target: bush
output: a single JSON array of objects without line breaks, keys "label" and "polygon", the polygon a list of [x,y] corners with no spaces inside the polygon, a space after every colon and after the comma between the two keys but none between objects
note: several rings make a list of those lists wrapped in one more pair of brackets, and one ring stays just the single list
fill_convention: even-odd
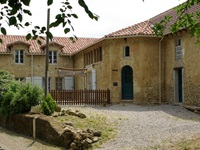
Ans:
[{"label": "bush", "polygon": [[42,101],[41,107],[42,111],[45,115],[49,115],[53,114],[56,108],[56,103],[54,99],[52,98],[50,94],[47,94],[46,98]]},{"label": "bush", "polygon": [[3,99],[1,103],[1,110],[0,110],[3,115],[7,117],[7,116],[11,114],[26,113],[30,111],[32,105],[33,106],[38,105],[40,100],[42,100],[43,95],[43,91],[37,86],[33,86],[29,83],[25,83],[14,81],[13,81],[5,87],[5,92],[3,96]]},{"label": "bush", "polygon": [[4,70],[0,70],[0,103],[1,103],[3,95],[5,90],[5,86],[15,80],[14,75],[10,74],[9,72]]}]

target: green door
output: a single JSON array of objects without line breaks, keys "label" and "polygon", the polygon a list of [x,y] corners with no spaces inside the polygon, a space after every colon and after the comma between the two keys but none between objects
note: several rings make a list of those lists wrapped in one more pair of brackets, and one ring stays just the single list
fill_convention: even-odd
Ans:
[{"label": "green door", "polygon": [[182,68],[178,68],[176,69],[175,70],[175,102],[181,103],[182,101],[183,103],[183,90],[182,79],[183,81],[182,74]]},{"label": "green door", "polygon": [[122,69],[122,74],[121,72],[122,76],[122,99],[125,100],[132,100],[134,96],[133,95],[133,71],[131,67],[129,66],[124,66]]}]

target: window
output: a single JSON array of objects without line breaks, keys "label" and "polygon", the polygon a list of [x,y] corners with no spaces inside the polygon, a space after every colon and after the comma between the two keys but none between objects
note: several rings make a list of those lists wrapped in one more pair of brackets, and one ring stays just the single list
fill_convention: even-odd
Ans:
[{"label": "window", "polygon": [[182,43],[181,39],[177,39],[175,42],[175,59],[178,60],[182,58]]},{"label": "window", "polygon": [[63,78],[57,77],[56,80],[56,90],[62,90],[63,88]]},{"label": "window", "polygon": [[25,78],[15,78],[16,81],[23,82],[25,81]]},{"label": "window", "polygon": [[98,47],[98,48],[93,49],[88,52],[84,53],[84,64],[85,66],[88,65],[102,61],[103,57],[102,52],[102,47]]},{"label": "window", "polygon": [[124,49],[124,57],[129,57],[130,55],[130,50],[129,46],[126,46]]},{"label": "window", "polygon": [[57,51],[49,51],[49,63],[52,64],[57,64]]},{"label": "window", "polygon": [[102,47],[99,47],[98,51],[99,61],[102,61]]},{"label": "window", "polygon": [[24,51],[22,50],[15,50],[15,63],[19,64],[23,64],[24,62]]}]

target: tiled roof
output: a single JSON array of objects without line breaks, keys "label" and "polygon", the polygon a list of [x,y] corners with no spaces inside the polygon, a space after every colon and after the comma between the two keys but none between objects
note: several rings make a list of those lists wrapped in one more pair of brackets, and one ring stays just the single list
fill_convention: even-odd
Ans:
[{"label": "tiled roof", "polygon": [[[44,47],[46,42],[45,40],[41,39],[42,43],[42,45],[39,45],[36,40],[31,40],[27,41],[25,37],[26,36],[8,35],[0,35],[0,37],[3,41],[2,45],[1,43],[0,46],[0,53],[8,53],[7,49],[9,45],[12,45],[18,43],[23,43],[27,45],[29,45],[30,43],[29,52],[32,54],[43,54],[42,47]],[[72,42],[69,38],[65,37],[54,37],[52,41],[50,41],[50,45],[52,44],[56,44],[61,47],[62,47],[62,53],[67,55],[71,55],[76,52],[90,44],[98,40],[97,38],[78,38],[78,40],[75,40],[75,43],[72,43]]]},{"label": "tiled roof", "polygon": [[[170,33],[170,27],[178,18],[176,14],[176,12],[173,7],[172,9],[171,9],[160,14],[146,21],[133,25],[123,29],[117,31],[109,34],[104,37],[106,38],[119,37],[123,37],[139,35],[143,35],[150,36],[155,35],[153,30],[152,29],[152,25],[159,22],[165,18],[165,16],[169,15],[172,16],[172,17],[169,23],[168,23],[164,34],[166,34]],[[200,11],[200,5],[194,5],[186,11],[189,13],[192,13],[198,11]]]},{"label": "tiled roof", "polygon": [[137,35],[152,35],[154,34],[152,29],[151,27],[151,23],[150,25],[149,20],[142,22],[128,27],[112,33],[105,36],[105,38],[118,37],[132,36]]},{"label": "tiled roof", "polygon": [[[165,35],[170,33],[170,29],[171,25],[175,23],[175,22],[178,18],[176,11],[175,12],[174,8],[171,9],[166,11],[150,19],[150,23],[154,24],[159,22],[165,18],[165,16],[172,16],[172,18],[171,18],[169,23],[167,24],[166,29],[164,35],[165,33]],[[187,11],[187,13],[196,13],[196,11],[200,11],[200,5],[196,5],[198,4],[191,6]]]}]

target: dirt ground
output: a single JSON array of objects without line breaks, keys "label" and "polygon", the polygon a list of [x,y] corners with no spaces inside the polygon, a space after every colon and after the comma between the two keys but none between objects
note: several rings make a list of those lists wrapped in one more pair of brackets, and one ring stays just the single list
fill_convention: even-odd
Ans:
[{"label": "dirt ground", "polygon": [[[200,115],[186,110],[178,106],[165,105],[153,106],[143,106],[131,105],[113,105],[106,107],[95,106],[95,107],[80,107],[77,109],[81,109],[81,112],[92,113],[108,114],[109,118],[114,119],[114,118],[119,120],[119,132],[118,136],[114,139],[103,144],[100,150],[131,150],[135,149],[140,150],[140,149],[151,150],[166,150],[162,146],[166,145],[167,149],[178,150],[196,150],[200,149],[199,140],[199,136],[194,139],[194,135],[200,135]],[[27,137],[7,130],[0,127],[0,149],[11,150],[62,150],[62,148],[51,145],[46,143],[39,140],[34,141],[31,137]],[[190,143],[194,140],[197,143]]]},{"label": "dirt ground", "polygon": [[36,142],[33,138],[29,137],[9,131],[5,129],[0,127],[0,149],[11,150],[44,150],[65,150],[62,148],[60,148],[53,145],[51,145],[47,143],[40,140],[36,140]]}]

